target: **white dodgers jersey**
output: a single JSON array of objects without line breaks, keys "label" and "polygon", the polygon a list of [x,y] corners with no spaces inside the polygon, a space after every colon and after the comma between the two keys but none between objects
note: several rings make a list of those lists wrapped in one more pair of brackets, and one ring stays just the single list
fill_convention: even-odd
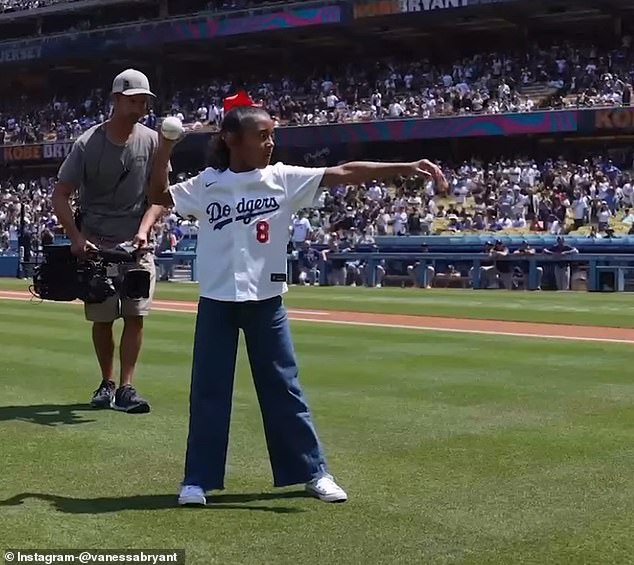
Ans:
[{"label": "white dodgers jersey", "polygon": [[169,187],[177,213],[183,217],[194,216],[199,222],[197,249],[197,265],[201,297],[223,301],[260,301],[281,295],[287,291],[287,246],[292,215],[301,209],[316,206],[321,195],[318,191],[326,168],[303,168],[278,163],[264,168],[242,173],[207,168],[197,176]]}]

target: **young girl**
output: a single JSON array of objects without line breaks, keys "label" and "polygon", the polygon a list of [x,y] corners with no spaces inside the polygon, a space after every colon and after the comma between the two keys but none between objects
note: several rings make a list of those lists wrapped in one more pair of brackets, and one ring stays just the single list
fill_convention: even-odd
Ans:
[{"label": "young girl", "polygon": [[212,166],[189,180],[168,187],[168,172],[170,153],[175,143],[161,137],[155,160],[151,182],[152,202],[166,206],[173,206],[182,217],[193,216],[200,221],[197,248],[200,295],[196,324],[190,397],[190,418],[184,478],[178,504],[206,505],[205,491],[223,489],[239,329],[244,332],[249,360],[260,407],[275,486],[279,487],[304,483],[309,494],[327,502],[344,502],[348,496],[328,472],[326,461],[298,380],[298,369],[292,343],[287,315],[281,296],[287,291],[287,241],[291,216],[299,210],[316,206],[321,187],[356,184],[403,175],[427,175],[446,188],[446,182],[439,168],[427,160],[410,163],[354,162],[330,168],[306,168],[270,163],[274,146],[274,123],[267,112],[258,107],[242,106],[231,109],[224,118]]}]

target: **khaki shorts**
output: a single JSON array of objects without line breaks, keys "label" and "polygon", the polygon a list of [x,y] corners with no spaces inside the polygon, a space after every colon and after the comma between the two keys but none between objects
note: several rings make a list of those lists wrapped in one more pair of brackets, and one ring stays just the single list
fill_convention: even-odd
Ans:
[{"label": "khaki shorts", "polygon": [[156,273],[154,259],[154,255],[150,253],[146,253],[143,257],[139,259],[138,265],[123,264],[118,266],[120,275],[124,274],[128,270],[133,267],[140,267],[150,272],[150,287],[149,298],[145,299],[121,299],[119,295],[115,295],[108,298],[105,302],[97,304],[85,304],[85,314],[86,320],[93,322],[106,323],[114,322],[117,318],[136,317],[143,317],[148,315],[150,311],[155,289],[156,277]]}]

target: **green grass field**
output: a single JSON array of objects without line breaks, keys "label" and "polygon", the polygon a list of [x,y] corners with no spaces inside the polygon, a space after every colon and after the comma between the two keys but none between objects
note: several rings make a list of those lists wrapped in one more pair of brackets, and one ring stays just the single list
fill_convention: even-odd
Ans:
[{"label": "green grass field", "polygon": [[[186,548],[189,564],[538,564],[626,564],[634,562],[634,385],[631,348],[623,345],[567,342],[302,323],[292,323],[303,382],[332,470],[351,497],[346,505],[328,505],[303,496],[300,489],[272,489],[260,417],[245,357],[241,355],[237,375],[227,487],[205,510],[175,508],[186,437],[190,360],[194,315],[156,312],[148,319],[147,338],[137,376],[138,389],[153,403],[153,413],[141,417],[87,409],[86,404],[99,379],[81,309],[61,304],[35,304],[0,300],[1,339],[0,401],[0,548]],[[584,323],[630,326],[627,295],[517,294],[369,289],[301,289],[292,289],[287,301],[291,306]],[[189,285],[163,285],[158,292],[161,299],[194,299],[196,289]],[[570,309],[553,313],[555,304],[567,305]]]},{"label": "green grass field", "polygon": [[[392,288],[292,287],[284,299],[290,308],[354,311],[515,321],[634,328],[634,297],[631,293],[538,292],[479,291],[454,289],[438,289],[428,290]],[[198,284],[160,283],[157,287],[156,299],[193,301],[197,299]],[[0,279],[0,290],[25,290],[29,287],[26,281],[11,279]]]}]

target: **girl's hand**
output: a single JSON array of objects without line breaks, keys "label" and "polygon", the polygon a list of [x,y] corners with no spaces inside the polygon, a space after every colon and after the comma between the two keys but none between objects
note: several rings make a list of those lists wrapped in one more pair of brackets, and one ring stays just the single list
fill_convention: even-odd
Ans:
[{"label": "girl's hand", "polygon": [[440,167],[426,159],[422,159],[422,160],[412,163],[412,174],[421,174],[425,176],[431,177],[434,181],[439,192],[445,194],[448,192],[448,183]]}]

